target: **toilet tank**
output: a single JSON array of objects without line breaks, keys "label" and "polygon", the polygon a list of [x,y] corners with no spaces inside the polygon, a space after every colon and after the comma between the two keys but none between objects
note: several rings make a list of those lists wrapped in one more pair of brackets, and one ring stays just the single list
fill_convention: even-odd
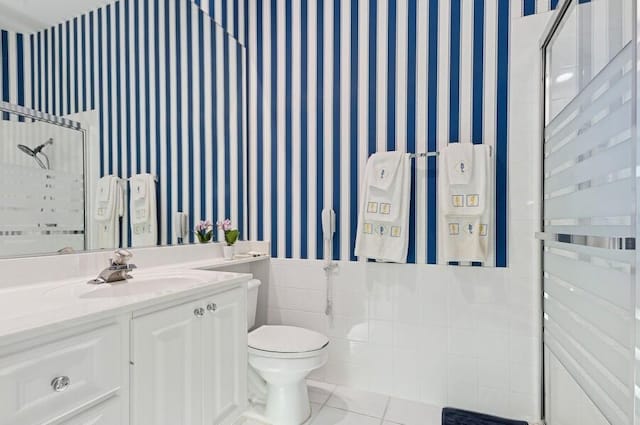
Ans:
[{"label": "toilet tank", "polygon": [[255,325],[255,321],[257,305],[259,289],[259,287],[261,284],[260,280],[256,279],[250,279],[247,284],[247,326],[248,330],[252,329]]}]

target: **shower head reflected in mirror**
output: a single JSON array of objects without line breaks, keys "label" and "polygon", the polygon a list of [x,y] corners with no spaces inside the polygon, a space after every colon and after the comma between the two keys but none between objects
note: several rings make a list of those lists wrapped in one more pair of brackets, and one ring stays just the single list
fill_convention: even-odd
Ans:
[{"label": "shower head reflected in mirror", "polygon": [[[27,146],[22,144],[18,144],[17,148],[24,153],[32,157],[38,164],[41,168],[46,169],[50,169],[50,165],[48,156],[41,151],[48,145],[53,144],[53,138],[50,138],[44,143],[37,146],[36,148],[32,149]],[[37,156],[39,155],[45,158],[46,164]]]}]

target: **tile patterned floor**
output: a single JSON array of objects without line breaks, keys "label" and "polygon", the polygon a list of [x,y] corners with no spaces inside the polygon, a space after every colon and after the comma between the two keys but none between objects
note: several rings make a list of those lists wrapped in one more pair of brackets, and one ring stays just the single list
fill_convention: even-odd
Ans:
[{"label": "tile patterned floor", "polygon": [[[308,381],[309,389],[309,395],[312,407],[312,416],[305,425],[440,425],[441,408],[434,406],[417,402],[398,399],[384,395],[313,381]],[[262,422],[252,418],[247,418],[240,422],[239,425],[266,425]]]}]

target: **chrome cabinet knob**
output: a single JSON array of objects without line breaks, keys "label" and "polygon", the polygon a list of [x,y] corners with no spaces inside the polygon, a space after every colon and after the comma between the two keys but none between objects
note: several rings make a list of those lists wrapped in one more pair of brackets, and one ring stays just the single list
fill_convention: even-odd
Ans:
[{"label": "chrome cabinet knob", "polygon": [[205,310],[202,308],[196,308],[194,311],[194,315],[197,317],[203,317],[205,313]]},{"label": "chrome cabinet knob", "polygon": [[217,305],[215,303],[211,303],[207,305],[207,310],[210,312],[215,312],[217,309]]},{"label": "chrome cabinet knob", "polygon": [[54,378],[51,382],[52,389],[56,392],[62,392],[66,390],[69,386],[70,384],[70,378],[67,376],[59,376]]}]

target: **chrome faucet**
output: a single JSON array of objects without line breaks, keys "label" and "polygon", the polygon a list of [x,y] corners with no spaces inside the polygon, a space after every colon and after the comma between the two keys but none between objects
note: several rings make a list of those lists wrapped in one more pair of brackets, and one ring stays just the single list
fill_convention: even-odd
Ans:
[{"label": "chrome faucet", "polygon": [[131,252],[125,249],[117,249],[110,260],[110,265],[101,272],[97,278],[86,282],[89,284],[100,284],[124,281],[133,277],[128,273],[137,268],[135,264],[127,263],[133,256]]}]

